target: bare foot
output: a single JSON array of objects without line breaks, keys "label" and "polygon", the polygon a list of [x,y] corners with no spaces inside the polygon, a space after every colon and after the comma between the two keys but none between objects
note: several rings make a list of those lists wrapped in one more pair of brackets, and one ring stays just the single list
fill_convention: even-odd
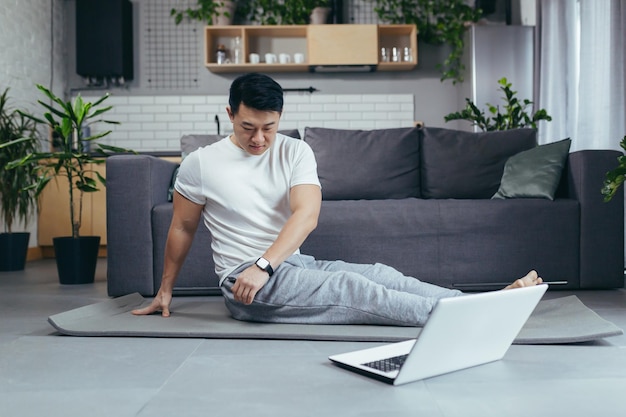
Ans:
[{"label": "bare foot", "polygon": [[504,288],[505,290],[510,289],[520,288],[538,285],[543,282],[542,278],[538,276],[537,271],[531,270],[527,275],[514,281],[513,283]]}]

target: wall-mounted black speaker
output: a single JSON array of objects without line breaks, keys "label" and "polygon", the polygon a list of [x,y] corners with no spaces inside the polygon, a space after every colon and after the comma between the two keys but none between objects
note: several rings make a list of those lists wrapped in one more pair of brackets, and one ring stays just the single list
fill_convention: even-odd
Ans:
[{"label": "wall-mounted black speaker", "polygon": [[128,0],[76,0],[76,72],[83,77],[106,78],[123,78],[127,80],[133,79],[133,60],[132,3]]}]

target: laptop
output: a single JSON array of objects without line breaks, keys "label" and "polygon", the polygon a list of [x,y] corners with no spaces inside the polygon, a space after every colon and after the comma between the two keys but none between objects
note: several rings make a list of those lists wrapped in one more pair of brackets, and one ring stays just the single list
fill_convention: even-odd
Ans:
[{"label": "laptop", "polygon": [[339,366],[394,385],[399,385],[499,360],[503,357],[519,332],[548,288],[547,283],[535,286],[502,291],[497,291],[440,299],[434,308],[427,322],[416,339],[330,356],[330,361]]}]

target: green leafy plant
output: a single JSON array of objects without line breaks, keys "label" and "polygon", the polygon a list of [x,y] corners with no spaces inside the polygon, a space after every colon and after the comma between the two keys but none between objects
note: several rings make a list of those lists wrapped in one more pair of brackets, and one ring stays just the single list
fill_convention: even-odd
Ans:
[{"label": "green leafy plant", "polygon": [[181,23],[184,17],[194,20],[204,22],[209,25],[213,24],[215,18],[221,15],[228,17],[233,17],[227,7],[226,7],[228,3],[232,3],[231,1],[217,0],[219,1],[209,0],[197,0],[197,7],[184,9],[184,10],[172,8],[169,14],[174,18],[177,25]]},{"label": "green leafy plant", "polygon": [[[611,201],[621,185],[624,183],[626,176],[626,156],[622,155],[618,158],[618,166],[612,170],[606,173],[605,178],[601,192],[604,197],[604,201],[607,202]],[[626,135],[620,143],[621,148],[626,151]]]},{"label": "green leafy plant", "polygon": [[488,131],[505,130],[528,127],[537,128],[537,122],[543,120],[548,121],[552,120],[545,109],[538,110],[532,114],[527,113],[527,109],[533,102],[527,99],[519,100],[516,96],[517,92],[511,89],[512,84],[505,78],[501,78],[498,82],[500,89],[504,94],[503,99],[505,103],[503,107],[504,112],[500,112],[500,107],[487,103],[487,106],[492,116],[485,116],[485,113],[476,106],[470,99],[465,98],[467,105],[462,111],[448,114],[444,118],[446,122],[454,120],[467,120],[484,131]]},{"label": "green leafy plant", "polygon": [[418,31],[418,37],[426,43],[436,45],[450,45],[451,51],[439,68],[442,72],[441,81],[450,80],[455,84],[463,81],[464,66],[462,60],[464,45],[464,35],[467,28],[474,22],[478,21],[482,15],[482,11],[469,6],[462,0],[372,0],[376,3],[374,10],[382,21],[397,24],[416,24]]},{"label": "green leafy plant", "polygon": [[311,13],[315,7],[328,7],[330,3],[329,0],[250,0],[240,5],[238,11],[244,18],[252,22],[256,22],[262,25],[273,25],[308,24]]},{"label": "green leafy plant", "polygon": [[26,226],[37,209],[37,200],[34,190],[29,188],[38,181],[38,173],[32,166],[27,165],[14,169],[6,169],[9,163],[38,150],[40,142],[36,122],[26,117],[17,110],[9,107],[9,88],[6,88],[0,97],[0,215],[3,220],[4,228],[8,233],[12,233],[12,227],[15,220],[21,220]]},{"label": "green leafy plant", "polygon": [[84,101],[79,94],[73,101],[65,102],[42,85],[37,85],[38,89],[46,96],[51,104],[38,99],[39,104],[45,108],[44,120],[25,113],[20,114],[38,123],[47,124],[56,138],[57,149],[48,152],[33,151],[19,159],[6,164],[9,169],[16,169],[30,167],[38,173],[37,181],[26,189],[33,190],[38,197],[52,178],[63,177],[68,181],[70,218],[72,229],[72,237],[78,238],[82,219],[83,196],[85,192],[99,191],[98,184],[106,185],[106,180],[92,167],[105,163],[105,158],[115,153],[134,152],[126,149],[99,143],[98,140],[110,134],[110,130],[84,137],[84,128],[92,123],[101,122],[111,124],[119,124],[119,122],[101,119],[101,115],[113,107],[99,107],[110,95],[105,95],[93,103]]}]

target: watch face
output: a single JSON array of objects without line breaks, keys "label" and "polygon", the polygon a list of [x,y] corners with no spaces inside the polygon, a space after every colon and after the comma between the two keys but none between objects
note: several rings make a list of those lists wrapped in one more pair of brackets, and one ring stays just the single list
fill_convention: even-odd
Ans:
[{"label": "watch face", "polygon": [[256,265],[260,268],[265,270],[269,264],[269,263],[270,262],[263,258],[259,258],[256,262]]}]

